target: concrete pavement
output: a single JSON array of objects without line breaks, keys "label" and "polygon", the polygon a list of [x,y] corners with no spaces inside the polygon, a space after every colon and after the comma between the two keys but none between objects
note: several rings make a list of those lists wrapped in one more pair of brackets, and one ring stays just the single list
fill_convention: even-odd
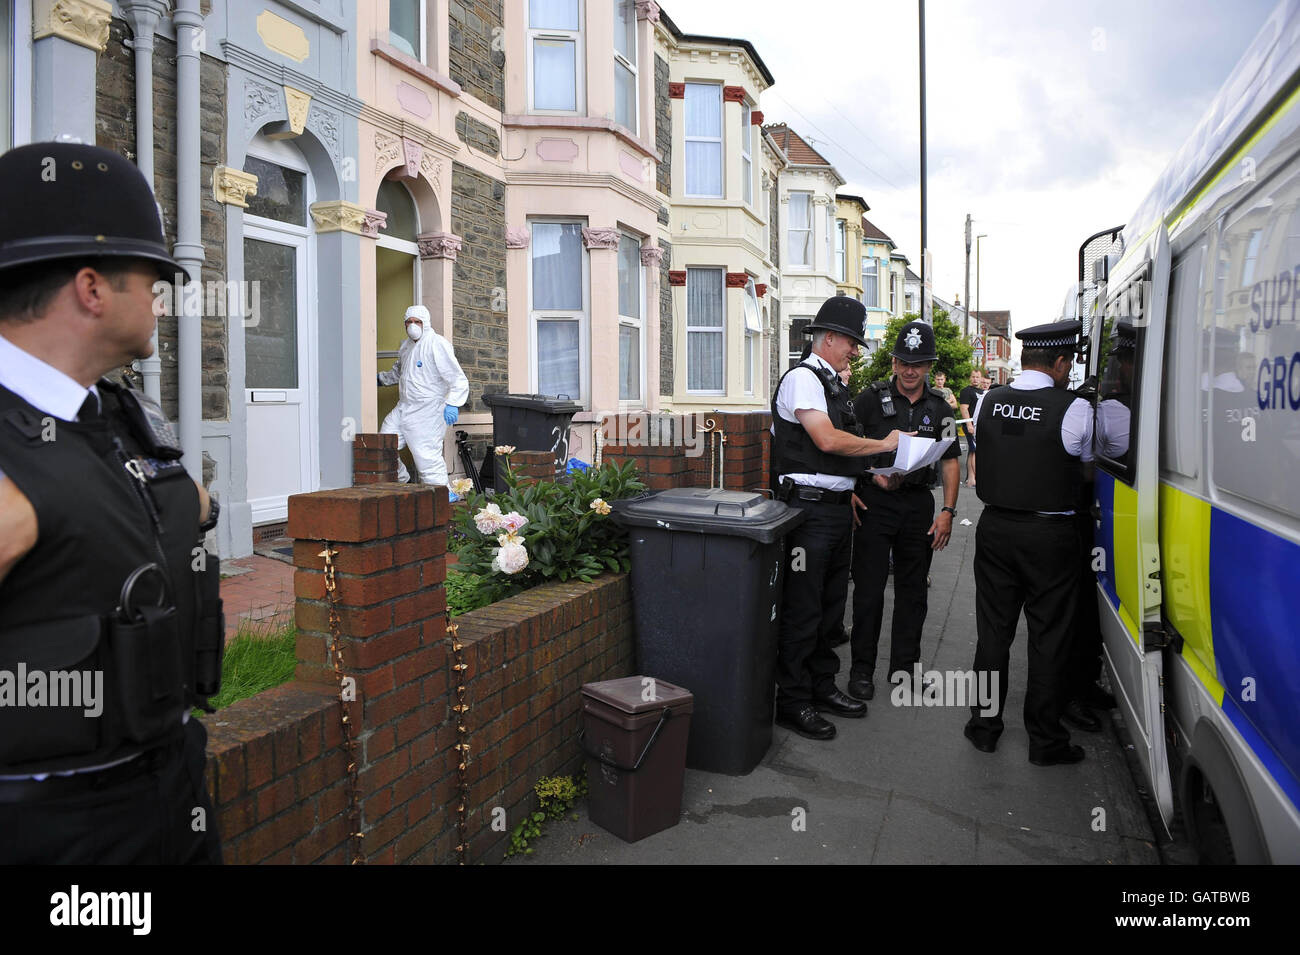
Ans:
[{"label": "concrete pavement", "polygon": [[[1149,823],[1110,719],[1099,734],[1074,731],[1072,741],[1084,746],[1088,758],[1074,766],[1037,767],[1029,763],[1022,717],[1026,671],[1024,618],[1013,649],[1005,732],[994,755],[976,751],[962,735],[966,708],[893,706],[883,682],[891,607],[887,603],[876,697],[865,720],[831,718],[840,732],[832,742],[812,742],[778,726],[768,755],[754,772],[740,778],[687,770],[681,822],[675,827],[630,845],[587,820],[585,799],[577,808],[578,819],[553,822],[520,864],[792,863],[1027,864],[1040,863],[1155,864],[1160,861]],[[970,669],[976,644],[972,564],[980,505],[973,491],[963,488],[951,544],[935,558],[921,658],[926,669]],[[848,645],[841,647],[840,688],[848,677]]]}]

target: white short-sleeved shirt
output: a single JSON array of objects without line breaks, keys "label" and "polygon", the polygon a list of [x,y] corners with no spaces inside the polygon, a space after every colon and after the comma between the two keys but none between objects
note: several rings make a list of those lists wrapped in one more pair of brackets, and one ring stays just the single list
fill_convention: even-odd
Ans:
[{"label": "white short-sleeved shirt", "polygon": [[[802,363],[805,369],[802,374],[797,370],[786,375],[777,393],[776,400],[776,411],[786,421],[799,423],[795,412],[799,410],[811,410],[827,413],[824,387],[813,367],[822,366],[834,373],[834,369],[826,361],[816,354],[812,354]],[[788,473],[780,475],[798,484],[834,491],[851,490],[856,483],[855,478],[818,472],[814,473]],[[771,431],[775,434],[774,424]]]},{"label": "white short-sleeved shirt", "polygon": [[[1083,398],[1076,398],[1067,409],[1061,425],[1061,439],[1066,452],[1086,463],[1093,461],[1093,431],[1094,423],[1092,406]],[[1056,385],[1047,373],[1035,370],[1025,370],[1008,384],[1013,390],[1036,390]],[[985,392],[978,400],[972,416],[972,429],[976,425],[983,402],[989,392]],[[1072,510],[1060,512],[1037,512],[1045,514],[1074,514]]]}]

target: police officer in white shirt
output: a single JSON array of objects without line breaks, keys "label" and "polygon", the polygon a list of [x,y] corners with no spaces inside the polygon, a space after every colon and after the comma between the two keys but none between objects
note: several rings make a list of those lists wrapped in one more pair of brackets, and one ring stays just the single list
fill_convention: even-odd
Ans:
[{"label": "police officer in white shirt", "polygon": [[838,690],[833,681],[840,664],[831,642],[840,633],[850,567],[852,531],[851,499],[856,478],[865,471],[865,456],[897,449],[898,430],[879,440],[864,439],[855,419],[849,393],[839,377],[864,344],[865,307],[850,297],[836,296],[826,300],[808,329],[814,336],[811,355],[783,375],[772,401],[772,473],[778,477],[777,497],[806,512],[806,519],[791,532],[786,542],[791,558],[785,579],[778,649],[776,722],[810,739],[830,740],[837,730],[819,712],[854,718],[865,717],[868,706]]},{"label": "police officer in white shirt", "polygon": [[1092,460],[1093,418],[1090,403],[1066,390],[1082,323],[1071,321],[1038,326],[1016,333],[1022,344],[1022,373],[1009,385],[996,388],[981,396],[974,417],[980,449],[980,478],[976,491],[985,505],[977,530],[975,566],[978,645],[974,665],[976,673],[993,672],[998,680],[998,709],[994,715],[982,715],[982,707],[974,706],[964,734],[979,750],[992,753],[1003,730],[1010,651],[1022,606],[1028,619],[1029,667],[1024,713],[1031,763],[1044,766],[1075,763],[1086,757],[1083,748],[1072,744],[1062,722],[1064,681],[1070,656],[1072,628],[1079,592],[1077,584],[1078,530],[1074,517],[1081,483]]}]

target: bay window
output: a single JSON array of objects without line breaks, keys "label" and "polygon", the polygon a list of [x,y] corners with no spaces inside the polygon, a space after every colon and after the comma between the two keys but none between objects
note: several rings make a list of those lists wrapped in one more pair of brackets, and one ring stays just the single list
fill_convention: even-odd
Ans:
[{"label": "bay window", "polygon": [[615,122],[638,134],[637,59],[637,21],[634,0],[614,0],[614,68]]},{"label": "bay window", "polygon": [[618,259],[619,366],[619,401],[638,401],[642,400],[643,360],[644,271],[641,261],[641,239],[622,233],[619,240]]},{"label": "bay window", "polygon": [[809,268],[812,264],[811,257],[812,249],[811,192],[790,191],[789,196],[788,236],[789,250],[789,263],[791,267]]},{"label": "bay window", "polygon": [[586,322],[587,310],[587,265],[581,237],[582,222],[533,221],[531,225],[531,249],[530,312],[533,327],[534,349],[533,370],[537,393],[568,396],[576,400],[584,400]]},{"label": "bay window", "polygon": [[581,16],[578,0],[529,0],[528,40],[530,101],[533,111],[578,112],[582,101],[583,87]]},{"label": "bay window", "polygon": [[762,325],[754,280],[750,278],[746,283],[743,302],[745,328],[744,345],[744,394],[749,395],[754,394],[756,377],[761,362],[759,351],[761,341]]},{"label": "bay window", "polygon": [[708,393],[722,393],[724,389],[725,304],[724,273],[723,268],[687,268],[687,392]]},{"label": "bay window", "polygon": [[719,198],[723,196],[722,153],[722,87],[716,84],[685,83],[685,133],[686,195]]},{"label": "bay window", "polygon": [[426,52],[426,0],[389,0],[389,35],[391,44],[402,52],[424,63]]},{"label": "bay window", "polygon": [[837,282],[842,283],[847,282],[846,261],[845,228],[845,220],[837,219],[835,225],[835,274]]},{"label": "bay window", "polygon": [[863,257],[861,270],[863,291],[862,301],[865,307],[872,308],[879,306],[878,283],[878,260],[873,257]]},{"label": "bay window", "polygon": [[743,201],[748,205],[753,205],[753,173],[752,154],[753,132],[751,109],[750,104],[741,104],[741,172]]}]

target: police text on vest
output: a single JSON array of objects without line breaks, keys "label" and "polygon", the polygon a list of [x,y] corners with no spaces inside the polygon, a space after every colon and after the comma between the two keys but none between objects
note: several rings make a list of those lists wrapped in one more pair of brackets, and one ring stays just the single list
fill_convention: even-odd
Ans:
[{"label": "police text on vest", "polygon": [[992,412],[993,416],[1016,420],[1024,420],[1037,421],[1041,420],[1042,408],[1004,403],[995,403]]}]

